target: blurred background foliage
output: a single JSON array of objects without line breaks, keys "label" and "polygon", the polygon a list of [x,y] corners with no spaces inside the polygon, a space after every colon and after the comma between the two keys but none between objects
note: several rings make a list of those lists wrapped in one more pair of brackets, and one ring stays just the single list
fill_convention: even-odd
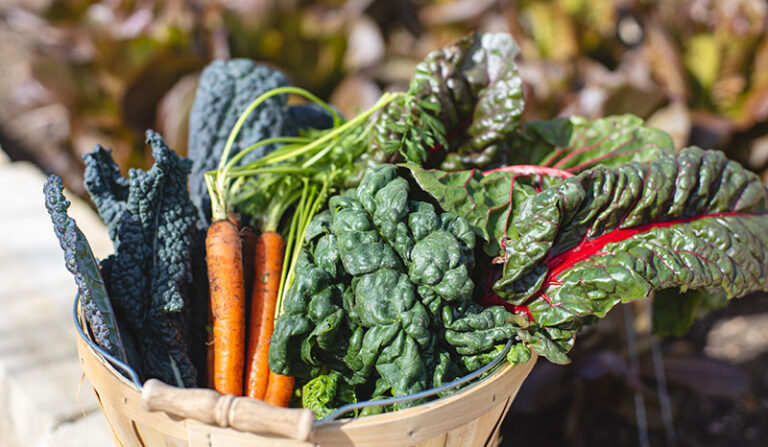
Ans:
[{"label": "blurred background foliage", "polygon": [[[691,144],[722,150],[768,180],[768,3],[764,0],[321,0],[154,0],[0,0],[0,144],[13,160],[31,160],[45,172],[61,174],[70,188],[83,194],[81,155],[98,143],[111,148],[122,169],[151,165],[142,137],[147,127],[160,131],[176,151],[186,153],[187,120],[201,68],[215,58],[248,57],[282,69],[294,83],[334,103],[347,117],[374,103],[384,90],[405,89],[417,63],[428,53],[471,31],[510,32],[521,46],[519,65],[525,88],[525,121],[575,114],[591,117],[630,112],[669,132],[679,148]],[[763,294],[738,300],[696,324],[687,337],[665,340],[661,348],[650,334],[650,314],[645,303],[634,307],[634,314],[616,312],[582,335],[573,354],[574,364],[565,368],[539,362],[502,429],[504,438],[521,444],[544,441],[542,445],[638,445],[637,395],[646,401],[645,421],[653,445],[762,445],[768,434],[768,304]],[[661,350],[670,391],[659,392],[660,377],[651,358]],[[628,338],[637,337],[641,371],[632,371],[628,362]],[[674,422],[666,409],[673,408]]]},{"label": "blurred background foliage", "polygon": [[[298,84],[335,103],[348,116],[373,103],[384,90],[404,88],[415,65],[429,52],[473,30],[512,32],[522,48],[519,64],[526,84],[526,120],[576,114],[592,117],[617,113],[634,113],[671,133],[679,147],[691,143],[721,149],[754,170],[763,171],[768,161],[768,117],[768,7],[764,0],[516,0],[323,0],[125,1],[57,0],[1,1],[0,37],[8,37],[0,47],[0,57],[10,60],[3,70],[12,78],[0,82],[0,141],[13,158],[31,159],[46,171],[63,174],[68,186],[80,191],[81,155],[98,143],[113,147],[120,166],[145,167],[150,162],[142,140],[145,128],[158,129],[176,150],[185,153],[188,114],[200,69],[213,58],[249,57],[283,69]],[[21,50],[23,63],[12,57]]]}]

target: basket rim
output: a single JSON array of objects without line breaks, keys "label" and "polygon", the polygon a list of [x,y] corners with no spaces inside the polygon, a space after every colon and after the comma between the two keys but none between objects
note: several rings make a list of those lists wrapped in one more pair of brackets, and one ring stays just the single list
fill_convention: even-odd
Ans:
[{"label": "basket rim", "polygon": [[[482,367],[447,384],[409,395],[382,399],[365,401],[344,405],[325,417],[312,423],[315,428],[335,423],[358,420],[357,418],[340,418],[345,414],[355,410],[373,406],[389,405],[433,396],[440,393],[469,383],[469,385],[459,389],[447,396],[441,397],[435,400],[428,401],[412,407],[365,417],[364,420],[370,420],[400,412],[418,409],[447,398],[455,397],[468,392],[506,370],[518,365],[501,365],[512,345],[512,340],[508,340],[501,353],[492,360]],[[143,386],[136,371],[130,366],[110,354],[92,340],[85,332],[81,320],[85,323],[84,317],[79,313],[82,308],[79,291],[75,297],[73,305],[73,318],[78,335],[86,344],[105,367],[118,379],[139,393],[143,391]],[[126,373],[127,377],[115,369],[120,369]],[[488,373],[485,377],[475,380],[484,373]]]}]

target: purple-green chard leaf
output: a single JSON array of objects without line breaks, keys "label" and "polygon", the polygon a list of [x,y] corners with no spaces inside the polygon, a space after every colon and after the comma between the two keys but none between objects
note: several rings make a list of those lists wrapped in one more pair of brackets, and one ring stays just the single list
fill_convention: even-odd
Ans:
[{"label": "purple-green chard leaf", "polygon": [[506,247],[503,276],[494,286],[496,293],[507,302],[516,306],[525,306],[538,326],[560,326],[591,316],[603,317],[616,304],[642,298],[657,290],[673,288],[720,292],[731,298],[767,288],[768,254],[768,193],[757,177],[719,152],[687,148],[679,152],[662,152],[649,164],[631,162],[615,168],[599,167],[588,170],[526,200],[514,218],[513,224],[520,236]]},{"label": "purple-green chard leaf", "polygon": [[512,140],[510,149],[502,154],[501,160],[502,164],[533,164],[552,167],[574,173],[600,165],[615,167],[627,162],[649,162],[658,157],[661,152],[674,149],[674,144],[669,135],[660,130],[644,126],[642,119],[632,115],[617,115],[590,121],[582,117],[575,116],[548,121],[534,121],[526,123]]},{"label": "purple-green chard leaf", "polygon": [[[518,237],[515,228],[511,223],[515,210],[519,209],[524,200],[545,188],[559,184],[563,179],[572,175],[564,171],[550,170],[541,171],[538,166],[520,166],[508,167],[509,170],[497,170],[485,172],[475,169],[451,172],[436,170],[426,170],[417,165],[410,163],[403,165],[408,168],[419,186],[436,200],[442,209],[462,216],[468,220],[477,236],[485,240],[484,249],[489,256],[498,256],[506,240]],[[513,168],[528,168],[526,170]]]},{"label": "purple-green chard leaf", "polygon": [[505,148],[509,141],[507,137],[516,131],[523,108],[522,82],[513,60],[520,50],[512,37],[506,34],[475,34],[464,38],[449,46],[432,52],[417,66],[407,94],[390,104],[378,117],[374,131],[373,146],[381,151],[386,158],[399,157],[413,163],[439,166],[442,159],[442,169],[452,170],[486,164]]}]

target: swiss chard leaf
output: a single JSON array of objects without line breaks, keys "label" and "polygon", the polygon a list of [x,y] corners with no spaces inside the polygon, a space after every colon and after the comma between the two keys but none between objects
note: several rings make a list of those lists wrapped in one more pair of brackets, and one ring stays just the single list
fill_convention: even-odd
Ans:
[{"label": "swiss chard leaf", "polygon": [[73,220],[67,213],[70,203],[63,195],[63,184],[60,177],[51,175],[45,183],[44,189],[46,208],[52,220],[55,232],[64,253],[66,267],[74,276],[84,308],[86,318],[98,344],[111,354],[120,357],[124,362],[127,358],[125,350],[122,342],[113,310],[98,264],[86,239]]},{"label": "swiss chard leaf", "polygon": [[460,215],[466,219],[478,236],[486,241],[484,249],[491,256],[497,256],[500,252],[502,240],[511,237],[516,237],[515,227],[510,224],[515,212],[526,198],[536,193],[535,185],[525,181],[518,175],[506,172],[494,172],[487,175],[476,169],[452,172],[436,170],[425,170],[416,164],[405,164],[420,188],[432,196],[443,210]]},{"label": "swiss chard leaf", "polygon": [[657,290],[670,288],[720,290],[730,298],[765,289],[768,266],[768,193],[757,177],[715,151],[687,148],[679,153],[663,152],[650,164],[628,163],[614,169],[599,167],[565,180],[562,184],[531,197],[523,205],[514,222],[520,237],[507,247],[504,275],[494,286],[495,291],[508,302],[527,306],[539,326],[561,325],[593,315],[602,317],[616,304],[642,298]]},{"label": "swiss chard leaf", "polygon": [[197,373],[189,358],[186,342],[188,332],[189,290],[192,279],[191,254],[197,216],[196,210],[190,199],[186,184],[191,162],[178,156],[166,145],[158,134],[148,130],[147,142],[151,144],[156,163],[149,171],[131,170],[129,179],[121,178],[109,151],[99,147],[92,153],[85,156],[85,184],[102,217],[106,221],[116,252],[102,262],[102,273],[117,314],[126,323],[135,339],[142,358],[141,370],[148,377],[157,377],[169,383],[192,386],[197,384]]},{"label": "swiss chard leaf", "polygon": [[506,34],[475,34],[460,40],[454,44],[431,53],[417,67],[406,97],[391,104],[380,115],[374,131],[374,145],[388,155],[400,152],[405,160],[423,165],[430,156],[442,150],[445,155],[442,169],[451,170],[485,164],[506,146],[506,137],[516,130],[523,107],[522,82],[513,60],[519,50],[512,37]]},{"label": "swiss chard leaf", "polygon": [[632,115],[620,115],[591,120],[576,116],[548,121],[532,121],[523,125],[511,143],[511,149],[503,153],[500,161],[504,164],[532,164],[548,166],[576,173],[598,165],[616,167],[623,163],[632,162],[649,162],[655,159],[662,151],[674,149],[674,145],[669,135],[662,131],[644,126],[642,119]]}]

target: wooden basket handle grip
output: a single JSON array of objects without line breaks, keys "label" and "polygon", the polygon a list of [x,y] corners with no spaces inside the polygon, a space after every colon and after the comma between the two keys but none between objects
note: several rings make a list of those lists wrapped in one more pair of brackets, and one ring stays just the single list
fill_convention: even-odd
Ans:
[{"label": "wooden basket handle grip", "polygon": [[301,441],[307,441],[311,433],[315,415],[308,409],[292,409],[277,407],[259,400],[231,395],[223,395],[214,390],[198,388],[186,389],[170,386],[156,379],[150,379],[143,385],[142,396],[144,408],[148,411],[161,411],[176,417],[194,419],[207,424],[229,427],[242,431],[255,433],[277,435]]}]

